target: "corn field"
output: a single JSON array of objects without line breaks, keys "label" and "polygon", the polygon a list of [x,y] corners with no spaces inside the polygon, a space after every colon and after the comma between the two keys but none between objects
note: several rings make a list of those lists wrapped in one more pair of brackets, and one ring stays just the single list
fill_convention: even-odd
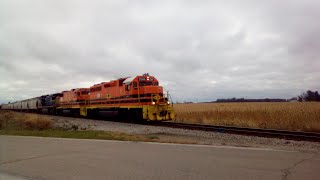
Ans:
[{"label": "corn field", "polygon": [[180,104],[175,104],[174,107],[177,115],[176,122],[222,125],[258,128],[265,128],[289,130],[302,131],[311,131],[320,132],[320,102],[288,102],[274,103],[268,102],[264,103],[258,102],[260,103],[202,103]]}]

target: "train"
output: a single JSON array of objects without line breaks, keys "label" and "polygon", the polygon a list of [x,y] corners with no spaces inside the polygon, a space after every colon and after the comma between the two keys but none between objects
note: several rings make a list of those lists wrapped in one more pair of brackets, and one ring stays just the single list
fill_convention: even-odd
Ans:
[{"label": "train", "polygon": [[163,87],[159,85],[159,81],[155,77],[147,73],[131,77],[121,78],[107,82],[96,84],[88,88],[78,88],[65,91],[58,93],[45,95],[2,105],[0,109],[10,110],[58,115],[69,114],[86,117],[97,116],[102,113],[116,114],[118,117],[125,118],[136,119],[150,121],[167,121],[175,119],[175,113],[168,93],[164,93]]}]

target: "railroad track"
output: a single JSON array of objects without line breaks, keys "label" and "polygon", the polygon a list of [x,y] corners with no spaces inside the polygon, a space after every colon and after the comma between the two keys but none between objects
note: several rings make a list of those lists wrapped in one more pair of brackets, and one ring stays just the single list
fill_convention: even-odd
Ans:
[{"label": "railroad track", "polygon": [[155,126],[162,126],[167,127],[184,129],[197,130],[208,131],[224,133],[235,134],[248,135],[253,136],[266,137],[277,138],[295,140],[311,141],[320,142],[320,133],[311,132],[289,131],[283,130],[269,129],[251,128],[241,127],[225,126],[211,125],[189,124],[184,123],[166,122],[153,122],[149,124]]}]

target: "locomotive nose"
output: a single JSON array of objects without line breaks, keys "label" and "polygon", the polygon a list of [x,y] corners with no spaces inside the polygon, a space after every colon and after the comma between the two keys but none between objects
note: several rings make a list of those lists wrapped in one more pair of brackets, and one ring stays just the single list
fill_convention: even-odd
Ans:
[{"label": "locomotive nose", "polygon": [[146,87],[142,87],[143,92],[147,94],[158,94],[163,92],[163,88],[160,86],[144,86]]},{"label": "locomotive nose", "polygon": [[175,114],[173,109],[171,106],[163,105],[156,105],[154,106],[144,106],[143,109],[143,118],[148,120],[157,121],[162,121],[171,120],[175,119]]}]

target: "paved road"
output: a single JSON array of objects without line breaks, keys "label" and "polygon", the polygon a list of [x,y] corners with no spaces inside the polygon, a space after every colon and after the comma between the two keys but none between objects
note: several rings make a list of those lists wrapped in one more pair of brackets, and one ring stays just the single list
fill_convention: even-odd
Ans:
[{"label": "paved road", "polygon": [[64,179],[68,180],[73,179],[247,179],[318,179],[320,176],[320,156],[314,153],[282,151],[267,149],[241,148],[233,147],[165,144],[128,142],[93,140],[82,140],[51,138],[27,137],[0,136],[0,179]]}]

